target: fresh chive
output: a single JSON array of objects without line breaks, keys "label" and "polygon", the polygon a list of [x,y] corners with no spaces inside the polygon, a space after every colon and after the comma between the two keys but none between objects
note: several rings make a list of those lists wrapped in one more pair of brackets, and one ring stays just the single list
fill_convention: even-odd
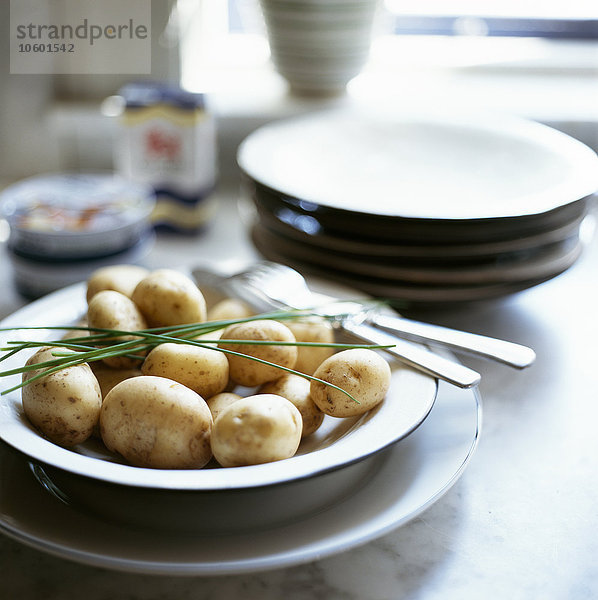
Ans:
[{"label": "fresh chive", "polygon": [[[354,401],[360,403],[353,396],[338,386],[298,371],[229,349],[221,348],[217,344],[302,346],[311,347],[382,349],[392,347],[387,345],[308,342],[289,342],[265,340],[236,340],[226,339],[202,340],[190,339],[196,336],[212,333],[232,325],[258,320],[286,320],[309,316],[322,316],[304,311],[277,311],[244,318],[152,328],[134,331],[128,331],[80,326],[39,326],[0,328],[0,331],[31,330],[46,330],[77,331],[88,332],[89,335],[59,340],[33,341],[7,341],[8,348],[1,348],[8,353],[0,358],[0,362],[22,351],[38,347],[50,347],[65,348],[74,352],[54,352],[55,359],[0,372],[0,377],[25,373],[41,369],[45,369],[25,381],[6,390],[2,391],[0,395],[8,394],[43,377],[68,367],[115,357],[132,357],[143,361],[143,357],[133,353],[138,352],[143,353],[162,343],[186,344],[216,350],[227,354],[241,357],[322,383],[344,393]],[[328,318],[334,320],[339,319],[339,314]]]}]

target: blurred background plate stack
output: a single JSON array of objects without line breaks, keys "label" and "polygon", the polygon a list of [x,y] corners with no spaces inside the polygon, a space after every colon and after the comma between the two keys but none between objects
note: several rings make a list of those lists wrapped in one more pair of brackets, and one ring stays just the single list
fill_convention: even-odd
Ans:
[{"label": "blurred background plate stack", "polygon": [[598,182],[598,159],[595,153],[579,141],[539,123],[501,115],[416,115],[365,114],[356,110],[338,110],[275,122],[252,133],[239,147],[238,160],[256,214],[251,237],[263,257],[291,265],[303,271],[327,277],[400,304],[433,304],[489,299],[520,291],[555,277],[573,265],[581,253],[583,244],[580,238]]}]

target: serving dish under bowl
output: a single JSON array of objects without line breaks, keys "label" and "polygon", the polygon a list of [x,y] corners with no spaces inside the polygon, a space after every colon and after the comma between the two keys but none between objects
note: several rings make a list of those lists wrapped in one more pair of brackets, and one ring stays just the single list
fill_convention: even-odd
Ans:
[{"label": "serving dish under bowl", "polygon": [[[412,433],[425,420],[432,408],[437,394],[437,380],[396,363],[391,363],[393,373],[390,390],[385,401],[375,409],[360,417],[345,419],[326,417],[321,428],[303,441],[296,456],[284,461],[247,467],[223,468],[209,466],[200,470],[163,470],[134,467],[126,464],[96,441],[90,441],[72,449],[63,448],[42,437],[30,424],[23,413],[19,391],[5,395],[0,406],[0,438],[10,446],[26,456],[35,467],[36,476],[45,487],[63,499],[114,519],[143,526],[202,531],[225,531],[270,526],[329,505],[363,485],[375,470],[371,462],[379,452]],[[45,297],[16,312],[0,324],[2,328],[68,325],[77,322],[86,311],[85,284],[76,284]],[[0,331],[0,344],[10,339],[48,339],[57,337],[56,331]],[[263,511],[262,493],[270,488],[282,497],[275,510]],[[24,355],[15,355],[3,362],[5,370],[19,366],[27,359]],[[6,389],[18,382],[18,376],[4,378],[1,385]],[[230,511],[222,511],[222,505],[230,507]]]},{"label": "serving dish under bowl", "polygon": [[[194,576],[244,573],[287,567],[324,558],[363,544],[408,523],[441,498],[460,479],[475,452],[482,422],[482,407],[477,388],[462,389],[440,381],[437,401],[428,418],[407,438],[376,456],[373,475],[354,493],[345,496],[331,506],[277,527],[267,527],[249,532],[242,528],[226,535],[191,533],[178,529],[169,531],[114,522],[99,514],[81,510],[50,495],[35,480],[28,462],[0,441],[0,532],[34,548],[63,558],[99,567],[139,573]],[[260,499],[263,512],[276,508],[281,501],[276,487],[262,493]]]}]

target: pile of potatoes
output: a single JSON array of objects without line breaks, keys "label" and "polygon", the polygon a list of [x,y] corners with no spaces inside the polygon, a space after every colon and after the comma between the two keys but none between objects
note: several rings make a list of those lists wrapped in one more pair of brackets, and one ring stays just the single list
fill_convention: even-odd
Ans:
[{"label": "pile of potatoes", "polygon": [[[370,410],[384,399],[390,383],[390,366],[376,351],[356,348],[335,352],[334,348],[271,344],[267,345],[233,344],[225,340],[265,340],[273,342],[311,341],[333,343],[334,332],[327,320],[310,317],[281,322],[259,318],[229,326],[217,332],[198,336],[206,341],[206,347],[175,343],[161,343],[142,357],[133,350],[130,356],[119,356],[69,367],[43,377],[21,388],[24,411],[31,423],[53,442],[68,447],[81,443],[93,435],[100,437],[107,448],[135,466],[168,469],[201,468],[213,459],[222,467],[258,464],[293,457],[302,438],[318,430],[326,414],[335,417],[355,416]],[[97,270],[87,282],[88,327],[122,330],[122,340],[133,339],[126,331],[217,320],[242,319],[252,314],[248,307],[236,300],[225,299],[208,308],[203,294],[189,277],[170,268],[151,271],[133,265],[117,265]],[[247,355],[326,381],[351,393],[358,402],[328,385],[252,360]],[[27,361],[30,366],[51,359],[56,348],[42,348]],[[24,382],[39,371],[28,371],[23,376]],[[78,331],[64,337],[81,336]]]}]

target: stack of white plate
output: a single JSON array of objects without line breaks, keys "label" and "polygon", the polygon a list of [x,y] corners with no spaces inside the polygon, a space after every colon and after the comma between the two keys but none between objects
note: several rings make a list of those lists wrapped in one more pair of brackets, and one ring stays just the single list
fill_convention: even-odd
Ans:
[{"label": "stack of white plate", "polygon": [[254,244],[266,258],[283,262],[305,271],[332,278],[377,296],[406,303],[446,303],[494,298],[530,287],[557,276],[575,263],[581,252],[580,228],[587,214],[591,195],[598,189],[598,157],[591,149],[569,136],[541,124],[507,116],[439,115],[375,116],[361,112],[332,111],[270,124],[252,133],[239,148],[238,160],[258,215],[253,230]]},{"label": "stack of white plate", "polygon": [[359,73],[369,56],[372,26],[377,0],[261,0],[261,6],[267,30],[272,59],[277,71],[288,80],[294,90],[304,93],[333,93],[343,90],[347,82]]}]

